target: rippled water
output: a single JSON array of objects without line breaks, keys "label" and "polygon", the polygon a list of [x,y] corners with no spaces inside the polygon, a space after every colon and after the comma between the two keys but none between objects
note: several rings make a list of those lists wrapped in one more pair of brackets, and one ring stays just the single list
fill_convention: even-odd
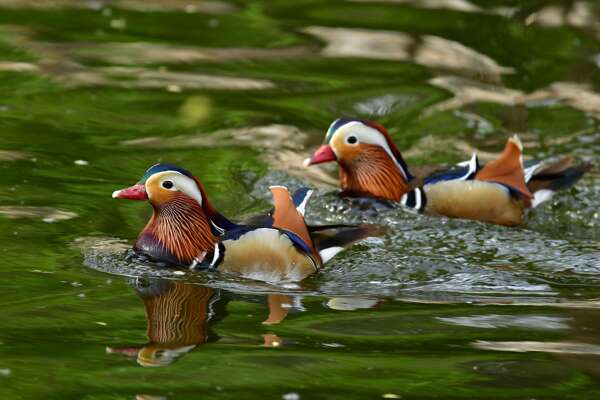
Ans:
[{"label": "rippled water", "polygon": [[[511,228],[419,215],[383,204],[375,205],[337,198],[335,166],[302,168],[302,160],[319,144],[330,121],[343,114],[371,118],[387,126],[410,166],[463,161],[475,148],[484,160],[499,153],[507,136],[519,133],[528,158],[552,158],[569,152],[578,160],[600,164],[600,9],[594,1],[439,0],[275,1],[145,1],[0,0],[0,220],[0,398],[114,399],[251,398],[467,398],[598,398],[600,339],[600,189],[597,166],[576,187],[556,196],[550,203],[528,213],[523,227]],[[382,236],[366,240],[340,255],[320,274],[297,284],[266,284],[230,276],[160,269],[141,262],[127,249],[150,215],[149,205],[113,201],[111,191],[136,182],[148,166],[164,160],[186,167],[204,182],[213,203],[226,215],[240,219],[269,208],[269,184],[318,187],[306,213],[311,223],[370,222],[384,227]]]}]

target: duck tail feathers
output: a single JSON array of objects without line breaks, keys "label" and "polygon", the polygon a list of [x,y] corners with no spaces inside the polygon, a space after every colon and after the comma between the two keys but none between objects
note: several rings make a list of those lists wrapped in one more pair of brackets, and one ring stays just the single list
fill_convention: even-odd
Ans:
[{"label": "duck tail feathers", "polygon": [[574,185],[581,177],[593,167],[592,163],[585,162],[575,166],[571,166],[573,159],[569,156],[565,156],[561,160],[542,169],[538,172],[534,173],[527,185],[530,190],[534,195],[534,199],[531,205],[534,207],[550,199],[556,191],[567,189]]},{"label": "duck tail feathers", "polygon": [[376,236],[380,234],[382,230],[374,225],[366,224],[356,226],[346,226],[332,234],[328,235],[323,233],[313,238],[315,242],[315,245],[324,263],[328,261],[347,247],[367,237]]}]

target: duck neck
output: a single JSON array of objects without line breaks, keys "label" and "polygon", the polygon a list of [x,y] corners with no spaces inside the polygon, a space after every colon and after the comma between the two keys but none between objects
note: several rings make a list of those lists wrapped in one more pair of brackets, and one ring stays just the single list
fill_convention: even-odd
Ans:
[{"label": "duck neck", "polygon": [[349,162],[340,162],[340,176],[341,186],[343,193],[354,196],[361,196],[378,198],[393,201],[400,201],[401,197],[409,191],[408,183],[400,168],[389,156],[384,150],[374,147],[364,151]]},{"label": "duck neck", "polygon": [[201,261],[206,254],[212,251],[218,240],[211,230],[210,220],[200,205],[194,200],[181,196],[161,206],[153,205],[154,211],[152,217],[138,238],[135,249],[159,261],[164,261],[181,265],[188,265],[197,260]]}]

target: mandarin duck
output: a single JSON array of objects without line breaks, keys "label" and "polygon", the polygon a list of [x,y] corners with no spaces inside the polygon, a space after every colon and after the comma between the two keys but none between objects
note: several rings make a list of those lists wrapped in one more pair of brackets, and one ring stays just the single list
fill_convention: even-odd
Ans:
[{"label": "mandarin duck", "polygon": [[305,188],[298,190],[292,197],[284,186],[270,186],[274,202],[274,208],[269,214],[255,218],[244,224],[234,223],[218,212],[210,202],[200,181],[186,170],[170,164],[156,164],[148,169],[137,185],[113,192],[112,198],[149,201],[153,208],[153,215],[134,243],[134,251],[155,261],[171,265],[236,273],[248,278],[266,281],[298,281],[320,270],[322,266],[346,246],[375,233],[374,227],[367,225],[356,226],[338,225],[308,227],[304,219],[304,211],[312,191]]},{"label": "mandarin duck", "polygon": [[504,225],[519,225],[522,221],[524,209],[534,207],[549,199],[554,192],[572,186],[592,165],[587,163],[571,167],[571,157],[567,156],[555,163],[547,166],[542,162],[532,161],[524,164],[522,160],[522,144],[516,135],[508,140],[502,154],[496,159],[485,165],[479,164],[476,154],[468,161],[449,169],[435,170],[413,175],[386,129],[378,123],[364,120],[340,118],[334,121],[327,131],[324,142],[305,163],[305,166],[334,161],[338,163],[342,196],[375,198],[395,202],[417,211],[457,218],[477,220]]}]

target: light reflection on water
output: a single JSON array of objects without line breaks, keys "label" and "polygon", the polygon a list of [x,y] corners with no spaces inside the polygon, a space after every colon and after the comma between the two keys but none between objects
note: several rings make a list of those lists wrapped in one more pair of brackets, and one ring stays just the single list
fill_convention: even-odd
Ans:
[{"label": "light reflection on water", "polygon": [[[107,353],[120,355],[129,359],[135,359],[142,367],[166,367],[192,351],[201,351],[200,347],[208,343],[224,340],[228,343],[241,343],[249,340],[221,337],[217,334],[219,322],[227,317],[228,303],[239,300],[244,295],[186,282],[151,278],[136,278],[129,282],[142,302],[145,310],[147,343],[143,344],[132,344],[106,347]],[[483,311],[482,314],[464,316],[432,317],[445,324],[478,329],[508,329],[550,331],[565,331],[572,330],[573,318],[559,315],[538,315],[534,314],[500,315]],[[480,349],[521,352],[531,351],[574,354],[600,354],[598,345],[565,341],[561,342],[498,342],[477,340],[471,345]],[[262,325],[273,326],[283,323],[289,314],[310,313],[303,305],[301,295],[267,294],[265,300],[256,298],[262,305]],[[332,310],[345,311],[369,310],[378,307],[385,307],[385,300],[377,301],[373,299],[352,297],[339,297],[330,299],[322,305]],[[286,340],[274,333],[261,334],[264,340],[261,344],[256,337],[248,342],[256,346],[277,347],[285,346]],[[367,330],[383,335],[395,335],[397,328],[373,326],[361,333],[360,322],[352,335],[367,335]],[[343,335],[348,334],[344,328],[345,323],[342,319],[337,327],[326,322],[316,330],[332,330]],[[322,343],[326,347],[345,347],[340,343]],[[398,314],[395,318],[411,318]],[[396,326],[402,330],[403,323]],[[404,334],[414,334],[407,330]],[[424,329],[442,329],[429,327]]]}]

